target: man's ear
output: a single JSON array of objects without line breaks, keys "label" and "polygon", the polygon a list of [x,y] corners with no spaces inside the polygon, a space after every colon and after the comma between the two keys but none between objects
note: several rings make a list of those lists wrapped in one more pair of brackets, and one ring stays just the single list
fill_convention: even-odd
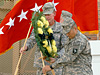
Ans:
[{"label": "man's ear", "polygon": [[74,27],[76,31],[77,29],[76,25],[75,27]]},{"label": "man's ear", "polygon": [[77,33],[77,29],[78,30],[76,26],[74,28]]},{"label": "man's ear", "polygon": [[56,16],[56,11],[54,11],[54,16]]}]

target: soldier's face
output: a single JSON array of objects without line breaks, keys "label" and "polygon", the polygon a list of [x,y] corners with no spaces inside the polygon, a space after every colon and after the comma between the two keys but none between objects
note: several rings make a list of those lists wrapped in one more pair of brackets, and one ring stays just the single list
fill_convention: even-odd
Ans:
[{"label": "soldier's face", "polygon": [[74,26],[74,28],[70,28],[72,29],[66,34],[70,39],[72,39],[76,36],[77,32],[77,30]]},{"label": "soldier's face", "polygon": [[54,22],[55,13],[51,13],[53,14],[45,14],[45,16],[49,23],[50,25],[53,21]]}]

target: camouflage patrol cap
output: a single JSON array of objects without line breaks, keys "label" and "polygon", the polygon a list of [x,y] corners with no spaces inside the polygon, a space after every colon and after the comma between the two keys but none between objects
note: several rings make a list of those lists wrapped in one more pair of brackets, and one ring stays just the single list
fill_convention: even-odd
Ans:
[{"label": "camouflage patrol cap", "polygon": [[70,17],[71,19],[72,15],[70,12],[63,10],[62,11],[61,15],[63,19],[67,19],[65,18]]},{"label": "camouflage patrol cap", "polygon": [[65,19],[64,19],[63,23],[62,21],[63,33],[66,34],[69,32],[70,32],[70,31],[72,27],[75,23],[75,22],[72,18],[68,17]]},{"label": "camouflage patrol cap", "polygon": [[54,4],[52,2],[49,2],[45,3],[42,9],[43,9],[43,14],[49,14],[53,13],[54,9]]}]

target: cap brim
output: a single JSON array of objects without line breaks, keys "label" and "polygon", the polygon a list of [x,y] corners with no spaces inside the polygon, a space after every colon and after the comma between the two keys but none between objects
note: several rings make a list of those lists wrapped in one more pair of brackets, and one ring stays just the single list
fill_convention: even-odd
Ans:
[{"label": "cap brim", "polygon": [[71,31],[69,30],[65,31],[64,28],[62,32],[65,34],[66,34]]},{"label": "cap brim", "polygon": [[[66,34],[69,32],[70,32],[71,28],[67,28],[66,31],[63,27],[63,33]],[[65,26],[64,24],[63,26]]]},{"label": "cap brim", "polygon": [[43,14],[52,14],[54,12],[52,11],[47,11],[43,12]]},{"label": "cap brim", "polygon": [[43,14],[52,14],[52,12],[43,12]]}]

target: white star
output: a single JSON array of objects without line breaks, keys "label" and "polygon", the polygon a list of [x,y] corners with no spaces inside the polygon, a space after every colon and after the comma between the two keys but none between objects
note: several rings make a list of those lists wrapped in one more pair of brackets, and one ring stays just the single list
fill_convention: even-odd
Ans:
[{"label": "white star", "polygon": [[30,10],[35,11],[37,12],[42,6],[43,5],[39,6],[38,6],[36,2],[35,4],[35,8],[30,9]]},{"label": "white star", "polygon": [[10,26],[9,28],[10,30],[11,26],[14,26],[14,22],[15,18],[13,20],[10,18],[8,23],[5,25],[9,25]]},{"label": "white star", "polygon": [[1,29],[0,27],[0,34],[4,34],[2,31],[2,30],[4,27],[4,25]]},{"label": "white star", "polygon": [[57,11],[55,6],[59,4],[59,1],[58,3],[54,3],[54,0],[51,2],[55,5],[54,6],[55,11]]},{"label": "white star", "polygon": [[27,19],[26,15],[28,11],[24,12],[23,13],[23,9],[21,13],[18,17],[20,17],[20,21],[19,22],[24,18],[25,19]]}]

